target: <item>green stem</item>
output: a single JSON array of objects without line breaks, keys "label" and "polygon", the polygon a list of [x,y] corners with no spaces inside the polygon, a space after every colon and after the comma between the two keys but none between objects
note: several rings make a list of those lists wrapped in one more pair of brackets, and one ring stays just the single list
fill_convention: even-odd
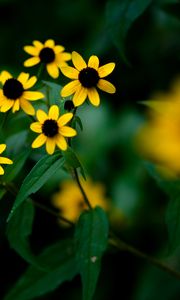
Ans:
[{"label": "green stem", "polygon": [[81,184],[77,170],[77,169],[74,168],[73,170],[74,172],[74,178],[80,190],[83,197],[84,201],[90,210],[91,208],[92,210],[92,207],[88,198]]}]

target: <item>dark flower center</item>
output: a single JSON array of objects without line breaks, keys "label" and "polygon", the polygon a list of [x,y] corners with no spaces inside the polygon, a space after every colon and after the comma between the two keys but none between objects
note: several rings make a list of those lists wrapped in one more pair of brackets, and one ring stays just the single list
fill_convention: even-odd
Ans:
[{"label": "dark flower center", "polygon": [[5,96],[9,99],[15,100],[22,96],[23,92],[24,91],[23,86],[17,79],[11,78],[7,80],[6,81],[3,87],[3,92],[4,96]]},{"label": "dark flower center", "polygon": [[39,57],[41,61],[41,62],[45,63],[45,64],[53,62],[55,58],[55,54],[53,50],[54,49],[48,48],[50,47],[47,47],[43,48],[40,52]]},{"label": "dark flower center", "polygon": [[93,68],[89,67],[82,69],[79,74],[79,80],[83,87],[92,88],[90,87],[95,87],[97,84],[99,80],[99,76],[97,71]]},{"label": "dark flower center", "polygon": [[72,101],[71,100],[67,100],[64,105],[64,109],[68,111],[72,111],[70,110],[74,109],[74,105]]},{"label": "dark flower center", "polygon": [[51,119],[49,119],[45,121],[42,126],[42,132],[43,132],[45,136],[49,137],[53,137],[58,134],[58,125],[56,121]]}]

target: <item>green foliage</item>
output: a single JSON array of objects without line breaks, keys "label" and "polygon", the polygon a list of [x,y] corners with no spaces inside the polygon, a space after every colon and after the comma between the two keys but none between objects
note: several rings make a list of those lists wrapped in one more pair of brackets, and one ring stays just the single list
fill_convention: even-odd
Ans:
[{"label": "green foliage", "polygon": [[63,240],[65,241],[60,241],[44,250],[42,254],[37,257],[37,263],[40,265],[44,265],[47,269],[38,269],[34,266],[30,266],[27,270],[17,282],[13,288],[9,292],[6,296],[4,300],[12,300],[16,299],[21,300],[29,300],[44,295],[44,294],[52,291],[65,281],[71,280],[78,272],[75,261],[75,256],[74,254],[75,250],[73,242],[70,240]]},{"label": "green foliage", "polygon": [[52,175],[61,167],[64,162],[61,155],[59,151],[57,151],[54,155],[50,156],[49,155],[45,155],[42,159],[39,160],[26,177],[23,182],[20,189],[8,218],[8,222],[9,221],[15,212],[18,207],[19,206],[28,198],[31,194],[37,192]]},{"label": "green foliage", "polygon": [[77,156],[74,151],[71,147],[67,147],[69,148],[64,152],[63,153],[63,154],[67,167],[72,168],[76,168],[74,169],[80,168],[81,175],[82,175],[85,180],[86,180],[86,178],[85,174],[84,169]]},{"label": "green foliage", "polygon": [[95,209],[85,212],[81,215],[76,228],[75,237],[77,245],[76,254],[76,258],[78,266],[82,280],[83,288],[83,300],[91,300],[94,294],[101,267],[101,259],[103,254],[107,247],[108,237],[108,221],[105,213],[100,207],[96,207]]},{"label": "green foliage", "polygon": [[48,81],[44,81],[43,79],[42,83],[44,84],[44,88],[43,86],[42,91],[46,96],[47,103],[51,106],[52,105],[56,105],[60,106],[61,110],[61,114],[64,110],[64,102],[61,98],[60,95],[60,91],[62,87],[62,86],[56,83]]}]

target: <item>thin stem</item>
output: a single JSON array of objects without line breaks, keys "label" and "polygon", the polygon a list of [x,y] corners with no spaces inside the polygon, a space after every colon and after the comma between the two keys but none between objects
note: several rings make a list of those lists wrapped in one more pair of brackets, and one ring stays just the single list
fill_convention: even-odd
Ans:
[{"label": "thin stem", "polygon": [[77,184],[82,194],[84,200],[89,209],[92,209],[92,207],[88,198],[81,184],[77,170],[75,168],[73,169],[74,173],[74,177]]},{"label": "thin stem", "polygon": [[144,259],[150,262],[157,267],[167,272],[173,276],[180,280],[180,273],[172,268],[166,264],[155,258],[146,254],[147,253],[142,252],[134,247],[126,243],[118,238],[113,234],[112,238],[110,238],[109,243],[114,246],[118,249],[127,251],[136,256]]}]

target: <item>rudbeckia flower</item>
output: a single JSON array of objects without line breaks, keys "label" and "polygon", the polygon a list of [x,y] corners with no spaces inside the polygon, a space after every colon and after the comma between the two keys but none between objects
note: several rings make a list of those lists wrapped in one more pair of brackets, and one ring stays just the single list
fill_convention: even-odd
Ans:
[{"label": "rudbeckia flower", "polygon": [[31,130],[39,134],[40,135],[36,138],[32,144],[32,148],[36,148],[40,147],[44,144],[46,144],[46,150],[48,154],[53,154],[55,150],[56,144],[61,150],[65,151],[67,148],[67,142],[65,138],[66,137],[72,137],[76,135],[78,133],[74,129],[68,126],[65,125],[72,119],[73,115],[72,113],[66,113],[59,117],[59,109],[57,105],[54,105],[50,107],[48,114],[47,114],[42,110],[38,110],[36,115],[39,122],[35,122],[30,125]]},{"label": "rudbeckia flower", "polygon": [[2,71],[0,77],[0,81],[1,81],[3,85],[2,89],[0,89],[0,112],[6,112],[12,108],[13,113],[17,111],[21,108],[26,113],[30,115],[34,115],[35,111],[33,107],[29,102],[43,98],[44,96],[41,92],[31,91],[28,90],[36,83],[37,79],[35,76],[33,76],[29,78],[29,74],[27,73],[22,72],[17,78],[17,79],[13,77],[10,73],[6,71]]},{"label": "rudbeckia flower", "polygon": [[61,91],[61,97],[67,97],[74,94],[73,98],[72,100],[75,106],[80,106],[86,99],[88,97],[91,103],[95,106],[99,106],[100,102],[99,95],[97,91],[97,87],[102,90],[108,93],[115,93],[116,90],[113,84],[106,80],[102,79],[111,73],[115,67],[115,63],[109,63],[99,67],[99,60],[97,56],[93,55],[90,57],[87,65],[81,55],[74,51],[72,53],[72,61],[75,67],[66,66],[61,67],[62,73],[67,77],[74,80],[73,81],[64,86]]},{"label": "rudbeckia flower", "polygon": [[[1,165],[2,164],[13,164],[13,161],[5,157],[1,157],[0,155],[0,175],[3,175],[4,174],[4,170]],[[6,145],[4,144],[0,144],[0,153],[1,155],[6,148]]]},{"label": "rudbeckia flower", "polygon": [[48,39],[44,44],[37,40],[33,41],[33,46],[25,46],[24,49],[27,53],[33,56],[25,61],[24,64],[25,67],[29,67],[39,64],[37,63],[41,63],[45,64],[47,71],[52,78],[58,78],[59,74],[59,67],[67,65],[66,61],[69,61],[71,58],[71,54],[63,51],[66,49],[63,46],[59,45],[55,45],[55,44],[54,40],[50,39]]}]

